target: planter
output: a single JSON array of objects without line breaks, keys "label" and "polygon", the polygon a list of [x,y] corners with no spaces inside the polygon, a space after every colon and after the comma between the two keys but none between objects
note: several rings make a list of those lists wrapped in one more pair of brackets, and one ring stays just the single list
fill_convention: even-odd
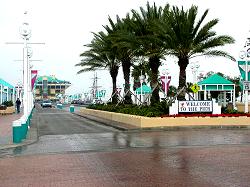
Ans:
[{"label": "planter", "polygon": [[13,106],[9,107],[7,107],[6,111],[5,109],[5,114],[11,114],[15,113],[15,107]]},{"label": "planter", "polygon": [[101,118],[102,119],[130,125],[141,128],[165,127],[175,127],[198,126],[250,126],[250,117],[238,117],[234,118],[230,117],[219,117],[221,118],[215,117],[170,117],[147,117],[131,115],[111,112],[97,110],[87,109],[82,108],[80,111],[82,114],[89,115]]}]

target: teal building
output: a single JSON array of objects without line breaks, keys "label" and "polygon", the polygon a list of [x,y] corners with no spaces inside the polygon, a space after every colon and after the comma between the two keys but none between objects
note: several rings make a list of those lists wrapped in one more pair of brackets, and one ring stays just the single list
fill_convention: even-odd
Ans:
[{"label": "teal building", "polygon": [[16,92],[15,87],[11,85],[11,84],[0,78],[0,104],[1,104],[6,101],[12,101],[14,102],[16,98],[15,99],[15,94]]}]

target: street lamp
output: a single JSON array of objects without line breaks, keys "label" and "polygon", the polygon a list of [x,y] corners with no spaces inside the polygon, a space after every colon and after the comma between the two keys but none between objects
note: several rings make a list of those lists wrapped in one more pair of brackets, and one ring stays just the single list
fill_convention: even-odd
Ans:
[{"label": "street lamp", "polygon": [[[248,71],[249,73],[248,65],[250,54],[250,47],[249,47],[250,45],[249,40],[250,42],[250,38],[248,38],[248,41],[246,46],[243,47],[245,47],[244,50],[240,51],[240,58],[245,61],[245,81],[247,84],[248,80]],[[245,113],[248,113],[248,89],[245,89],[244,93],[245,97]]]},{"label": "street lamp", "polygon": [[[200,65],[196,63],[198,62],[194,62],[191,66],[191,68],[193,76],[193,84],[196,84],[197,82],[197,73],[200,66]],[[198,100],[198,94],[196,93],[194,93],[195,100]]]},{"label": "street lamp", "polygon": [[29,78],[30,77],[29,74],[30,67],[29,62],[29,54],[28,49],[27,42],[31,36],[31,29],[29,28],[29,24],[25,22],[26,23],[23,23],[19,30],[21,36],[24,40],[23,55],[23,79],[24,93],[23,100],[24,112],[24,116],[28,116],[29,112],[30,112],[29,109],[30,104],[29,99],[29,93],[30,89]]},{"label": "street lamp", "polygon": [[165,79],[164,84],[164,85],[165,91],[164,89],[165,96],[167,99],[167,95],[168,89],[167,90],[168,78],[169,73],[168,69],[163,69],[163,72],[162,72],[165,78],[163,79]]},{"label": "street lamp", "polygon": [[194,64],[191,66],[193,77],[193,83],[197,83],[197,73],[200,66],[200,65],[196,63],[192,63]]},{"label": "street lamp", "polygon": [[143,103],[142,94],[143,90],[142,85],[143,87],[142,83],[143,83],[145,79],[145,75],[144,74],[143,76],[141,71],[141,76],[138,78],[140,78],[141,88],[141,100]]}]

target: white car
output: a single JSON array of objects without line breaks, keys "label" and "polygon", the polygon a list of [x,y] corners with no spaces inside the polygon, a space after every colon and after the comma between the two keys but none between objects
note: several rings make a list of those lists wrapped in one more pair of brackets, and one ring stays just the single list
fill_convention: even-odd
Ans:
[{"label": "white car", "polygon": [[49,100],[43,100],[41,104],[42,107],[45,108],[43,107],[48,107],[52,108],[52,102]]}]

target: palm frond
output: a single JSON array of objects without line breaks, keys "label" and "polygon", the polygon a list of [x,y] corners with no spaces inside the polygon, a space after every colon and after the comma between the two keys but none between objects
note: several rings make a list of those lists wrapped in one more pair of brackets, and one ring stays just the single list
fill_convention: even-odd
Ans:
[{"label": "palm frond", "polygon": [[209,57],[224,57],[229,59],[233,61],[236,61],[236,59],[232,56],[226,52],[217,50],[210,50],[212,51],[208,51],[202,54],[203,55]]}]

